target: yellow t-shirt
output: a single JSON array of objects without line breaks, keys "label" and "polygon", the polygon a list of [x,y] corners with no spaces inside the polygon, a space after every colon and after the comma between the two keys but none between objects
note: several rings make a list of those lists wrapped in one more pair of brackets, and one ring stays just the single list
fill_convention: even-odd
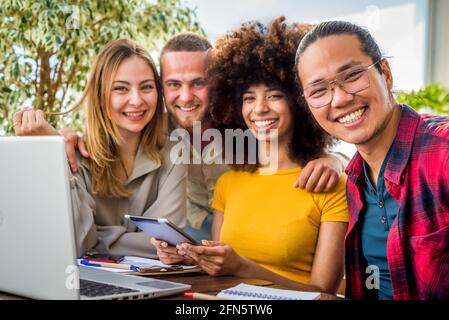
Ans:
[{"label": "yellow t-shirt", "polygon": [[246,257],[270,270],[287,278],[304,283],[309,283],[315,251],[318,239],[320,223],[328,221],[348,222],[348,211],[345,190],[346,176],[342,176],[336,188],[330,193],[312,193],[293,187],[294,182],[300,173],[300,168],[278,170],[275,174],[265,175],[259,170],[254,173],[235,171],[230,171],[222,175],[217,182],[212,206],[215,210],[225,213],[220,235],[220,240],[228,244],[239,254]]}]

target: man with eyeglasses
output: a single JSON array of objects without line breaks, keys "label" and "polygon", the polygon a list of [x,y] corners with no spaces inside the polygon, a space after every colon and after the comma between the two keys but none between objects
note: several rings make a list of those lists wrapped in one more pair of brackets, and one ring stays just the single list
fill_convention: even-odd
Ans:
[{"label": "man with eyeglasses", "polygon": [[333,21],[318,24],[301,40],[296,57],[296,69],[305,100],[318,123],[333,136],[355,145],[358,151],[347,168],[347,196],[350,213],[350,221],[345,241],[346,255],[347,297],[354,299],[449,299],[449,118],[420,115],[406,105],[398,105],[392,94],[393,80],[388,61],[382,56],[378,46],[367,30],[347,22]]}]

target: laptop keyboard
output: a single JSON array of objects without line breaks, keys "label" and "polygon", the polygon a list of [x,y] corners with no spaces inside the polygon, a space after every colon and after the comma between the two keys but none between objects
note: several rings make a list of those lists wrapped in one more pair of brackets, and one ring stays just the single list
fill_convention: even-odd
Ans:
[{"label": "laptop keyboard", "polygon": [[139,291],[123,287],[116,286],[97,282],[87,280],[83,279],[80,279],[80,294],[84,296],[91,297],[107,296],[108,295],[128,293],[135,292],[139,292]]}]

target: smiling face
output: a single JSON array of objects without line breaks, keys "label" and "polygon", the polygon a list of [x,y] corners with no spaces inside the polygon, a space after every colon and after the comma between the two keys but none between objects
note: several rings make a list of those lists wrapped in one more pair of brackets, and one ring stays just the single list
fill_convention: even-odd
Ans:
[{"label": "smiling face", "polygon": [[136,56],[132,56],[122,61],[118,68],[112,83],[110,102],[110,113],[111,121],[115,123],[119,129],[120,133],[124,138],[139,135],[144,128],[151,120],[156,111],[158,95],[156,88],[156,81],[155,76],[151,68],[145,60]]},{"label": "smiling face", "polygon": [[[333,98],[329,105],[319,108],[309,107],[317,122],[330,134],[337,138],[356,145],[363,145],[368,144],[380,136],[389,125],[389,120],[393,118],[394,102],[390,93],[393,83],[390,69],[387,60],[378,63],[382,69],[382,73],[375,67],[368,69],[365,75],[369,77],[369,87],[354,94],[347,93],[335,84],[333,88]],[[361,44],[356,35],[343,34],[345,35],[334,35],[319,39],[310,45],[300,56],[298,67],[298,73],[302,84],[304,88],[321,80],[332,80],[337,73],[357,67],[366,67],[374,63],[371,58],[361,50]]]},{"label": "smiling face", "polygon": [[182,51],[180,52],[168,52],[164,53],[161,59],[163,87],[166,108],[177,124],[186,129],[190,130],[193,126],[193,121],[202,121],[207,110],[208,106],[208,89],[206,79],[208,57],[207,52],[201,51],[187,52],[189,51]]},{"label": "smiling face", "polygon": [[277,135],[278,145],[286,145],[290,142],[292,134],[292,117],[288,102],[287,95],[277,86],[268,86],[264,84],[251,85],[243,94],[242,109],[242,114],[246,124],[258,140],[273,140]]}]

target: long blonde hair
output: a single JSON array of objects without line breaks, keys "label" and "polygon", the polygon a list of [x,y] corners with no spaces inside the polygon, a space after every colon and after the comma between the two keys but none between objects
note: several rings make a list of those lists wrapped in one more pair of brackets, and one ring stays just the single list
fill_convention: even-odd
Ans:
[{"label": "long blonde hair", "polygon": [[91,174],[93,192],[99,196],[116,198],[127,197],[129,193],[124,186],[124,181],[116,174],[123,170],[118,145],[123,141],[117,125],[111,121],[110,108],[110,99],[113,80],[120,64],[129,57],[136,56],[146,61],[153,71],[156,82],[156,89],[158,94],[156,111],[152,119],[143,129],[140,144],[148,156],[156,161],[160,161],[160,152],[165,142],[165,121],[163,115],[163,99],[160,79],[153,61],[147,50],[133,41],[126,39],[118,39],[110,42],[103,48],[96,58],[92,66],[88,82],[81,99],[76,106],[85,102],[87,106],[86,144],[90,157],[88,161]]}]

